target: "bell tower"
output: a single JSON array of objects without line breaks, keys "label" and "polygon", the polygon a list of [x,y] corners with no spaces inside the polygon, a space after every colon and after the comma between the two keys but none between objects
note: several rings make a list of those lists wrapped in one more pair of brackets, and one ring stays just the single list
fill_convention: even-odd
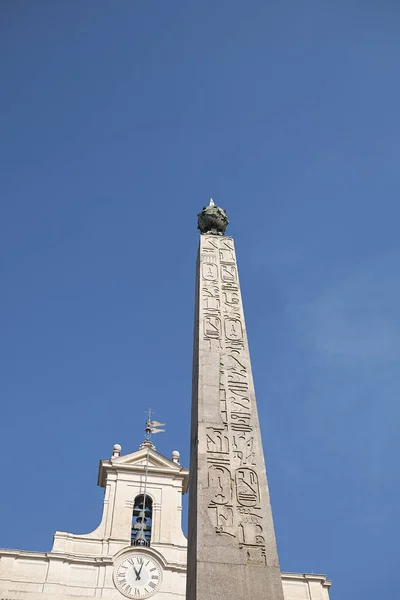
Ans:
[{"label": "bell tower", "polygon": [[160,424],[147,420],[146,427],[146,438],[138,450],[121,456],[121,445],[114,445],[111,459],[100,460],[98,484],[105,489],[102,519],[97,529],[89,534],[81,535],[59,532],[55,533],[53,552],[78,555],[90,553],[95,556],[112,557],[112,565],[106,568],[105,587],[110,587],[111,597],[121,597],[118,592],[123,596],[136,599],[147,598],[156,593],[157,600],[180,597],[184,598],[185,590],[187,541],[183,533],[181,524],[182,508],[182,494],[187,491],[189,471],[180,465],[179,451],[172,451],[171,460],[158,453],[150,438],[150,432],[157,432],[155,426]]},{"label": "bell tower", "polygon": [[102,521],[97,529],[87,536],[101,537],[104,543],[109,545],[110,554],[128,545],[133,548],[145,547],[164,552],[165,557],[179,563],[179,553],[183,554],[182,564],[186,564],[186,551],[187,541],[181,529],[181,516],[182,508],[181,497],[186,491],[188,483],[188,470],[179,465],[179,453],[174,451],[171,460],[158,453],[153,444],[143,444],[139,450],[126,455],[120,455],[119,445],[114,446],[113,455],[110,459],[100,461],[98,484],[105,488],[105,492]]}]

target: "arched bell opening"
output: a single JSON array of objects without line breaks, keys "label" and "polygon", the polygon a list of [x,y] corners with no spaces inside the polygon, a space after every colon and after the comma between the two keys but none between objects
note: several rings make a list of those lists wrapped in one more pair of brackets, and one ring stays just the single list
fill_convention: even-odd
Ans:
[{"label": "arched bell opening", "polygon": [[131,546],[150,546],[152,522],[152,499],[147,495],[140,494],[135,498],[132,518],[131,541]]}]

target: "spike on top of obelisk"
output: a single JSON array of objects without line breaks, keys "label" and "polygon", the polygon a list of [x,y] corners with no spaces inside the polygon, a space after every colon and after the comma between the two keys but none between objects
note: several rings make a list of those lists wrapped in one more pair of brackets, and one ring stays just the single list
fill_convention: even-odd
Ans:
[{"label": "spike on top of obelisk", "polygon": [[213,198],[211,198],[208,206],[204,207],[198,215],[198,228],[202,234],[224,235],[229,222],[226,214],[226,210],[221,208],[215,204]]}]

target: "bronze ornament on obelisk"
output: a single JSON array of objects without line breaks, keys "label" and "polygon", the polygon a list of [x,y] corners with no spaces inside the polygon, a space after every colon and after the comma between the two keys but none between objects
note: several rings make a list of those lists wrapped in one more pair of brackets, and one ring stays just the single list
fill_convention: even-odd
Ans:
[{"label": "bronze ornament on obelisk", "polygon": [[256,404],[233,239],[224,235],[228,222],[225,211],[211,202],[199,215],[200,242],[197,262],[194,345],[190,474],[187,585],[187,600],[283,600],[283,592]]}]

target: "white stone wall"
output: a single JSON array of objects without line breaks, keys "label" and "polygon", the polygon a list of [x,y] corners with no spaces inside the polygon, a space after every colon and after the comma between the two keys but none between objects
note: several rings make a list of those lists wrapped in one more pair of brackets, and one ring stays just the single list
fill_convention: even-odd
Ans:
[{"label": "white stone wall", "polygon": [[[87,559],[74,560],[66,555],[55,556],[50,553],[44,554],[14,551],[0,551],[0,600],[51,600],[55,598],[59,600],[82,600],[88,598],[107,598],[111,600],[121,600],[125,597],[113,585],[113,559],[106,559],[99,561]],[[329,600],[329,591],[330,583],[323,575],[282,573],[282,580],[285,600]],[[163,579],[160,590],[154,597],[157,600],[185,599],[186,574],[185,570],[163,568]]]},{"label": "white stone wall", "polygon": [[282,573],[282,579],[284,595],[285,600],[329,600],[329,590],[331,583],[324,575],[287,573]]},{"label": "white stone wall", "polygon": [[[54,598],[65,600],[101,597],[116,600],[121,600],[125,598],[115,587],[113,581],[113,561],[104,561],[103,565],[87,562],[72,562],[65,557],[56,559],[50,556],[33,560],[31,556],[24,556],[14,557],[9,561],[10,557],[0,556],[0,598],[10,600],[50,600]],[[157,600],[170,600],[174,598],[184,598],[185,592],[185,573],[163,568],[163,579],[161,589],[157,594]]]}]

